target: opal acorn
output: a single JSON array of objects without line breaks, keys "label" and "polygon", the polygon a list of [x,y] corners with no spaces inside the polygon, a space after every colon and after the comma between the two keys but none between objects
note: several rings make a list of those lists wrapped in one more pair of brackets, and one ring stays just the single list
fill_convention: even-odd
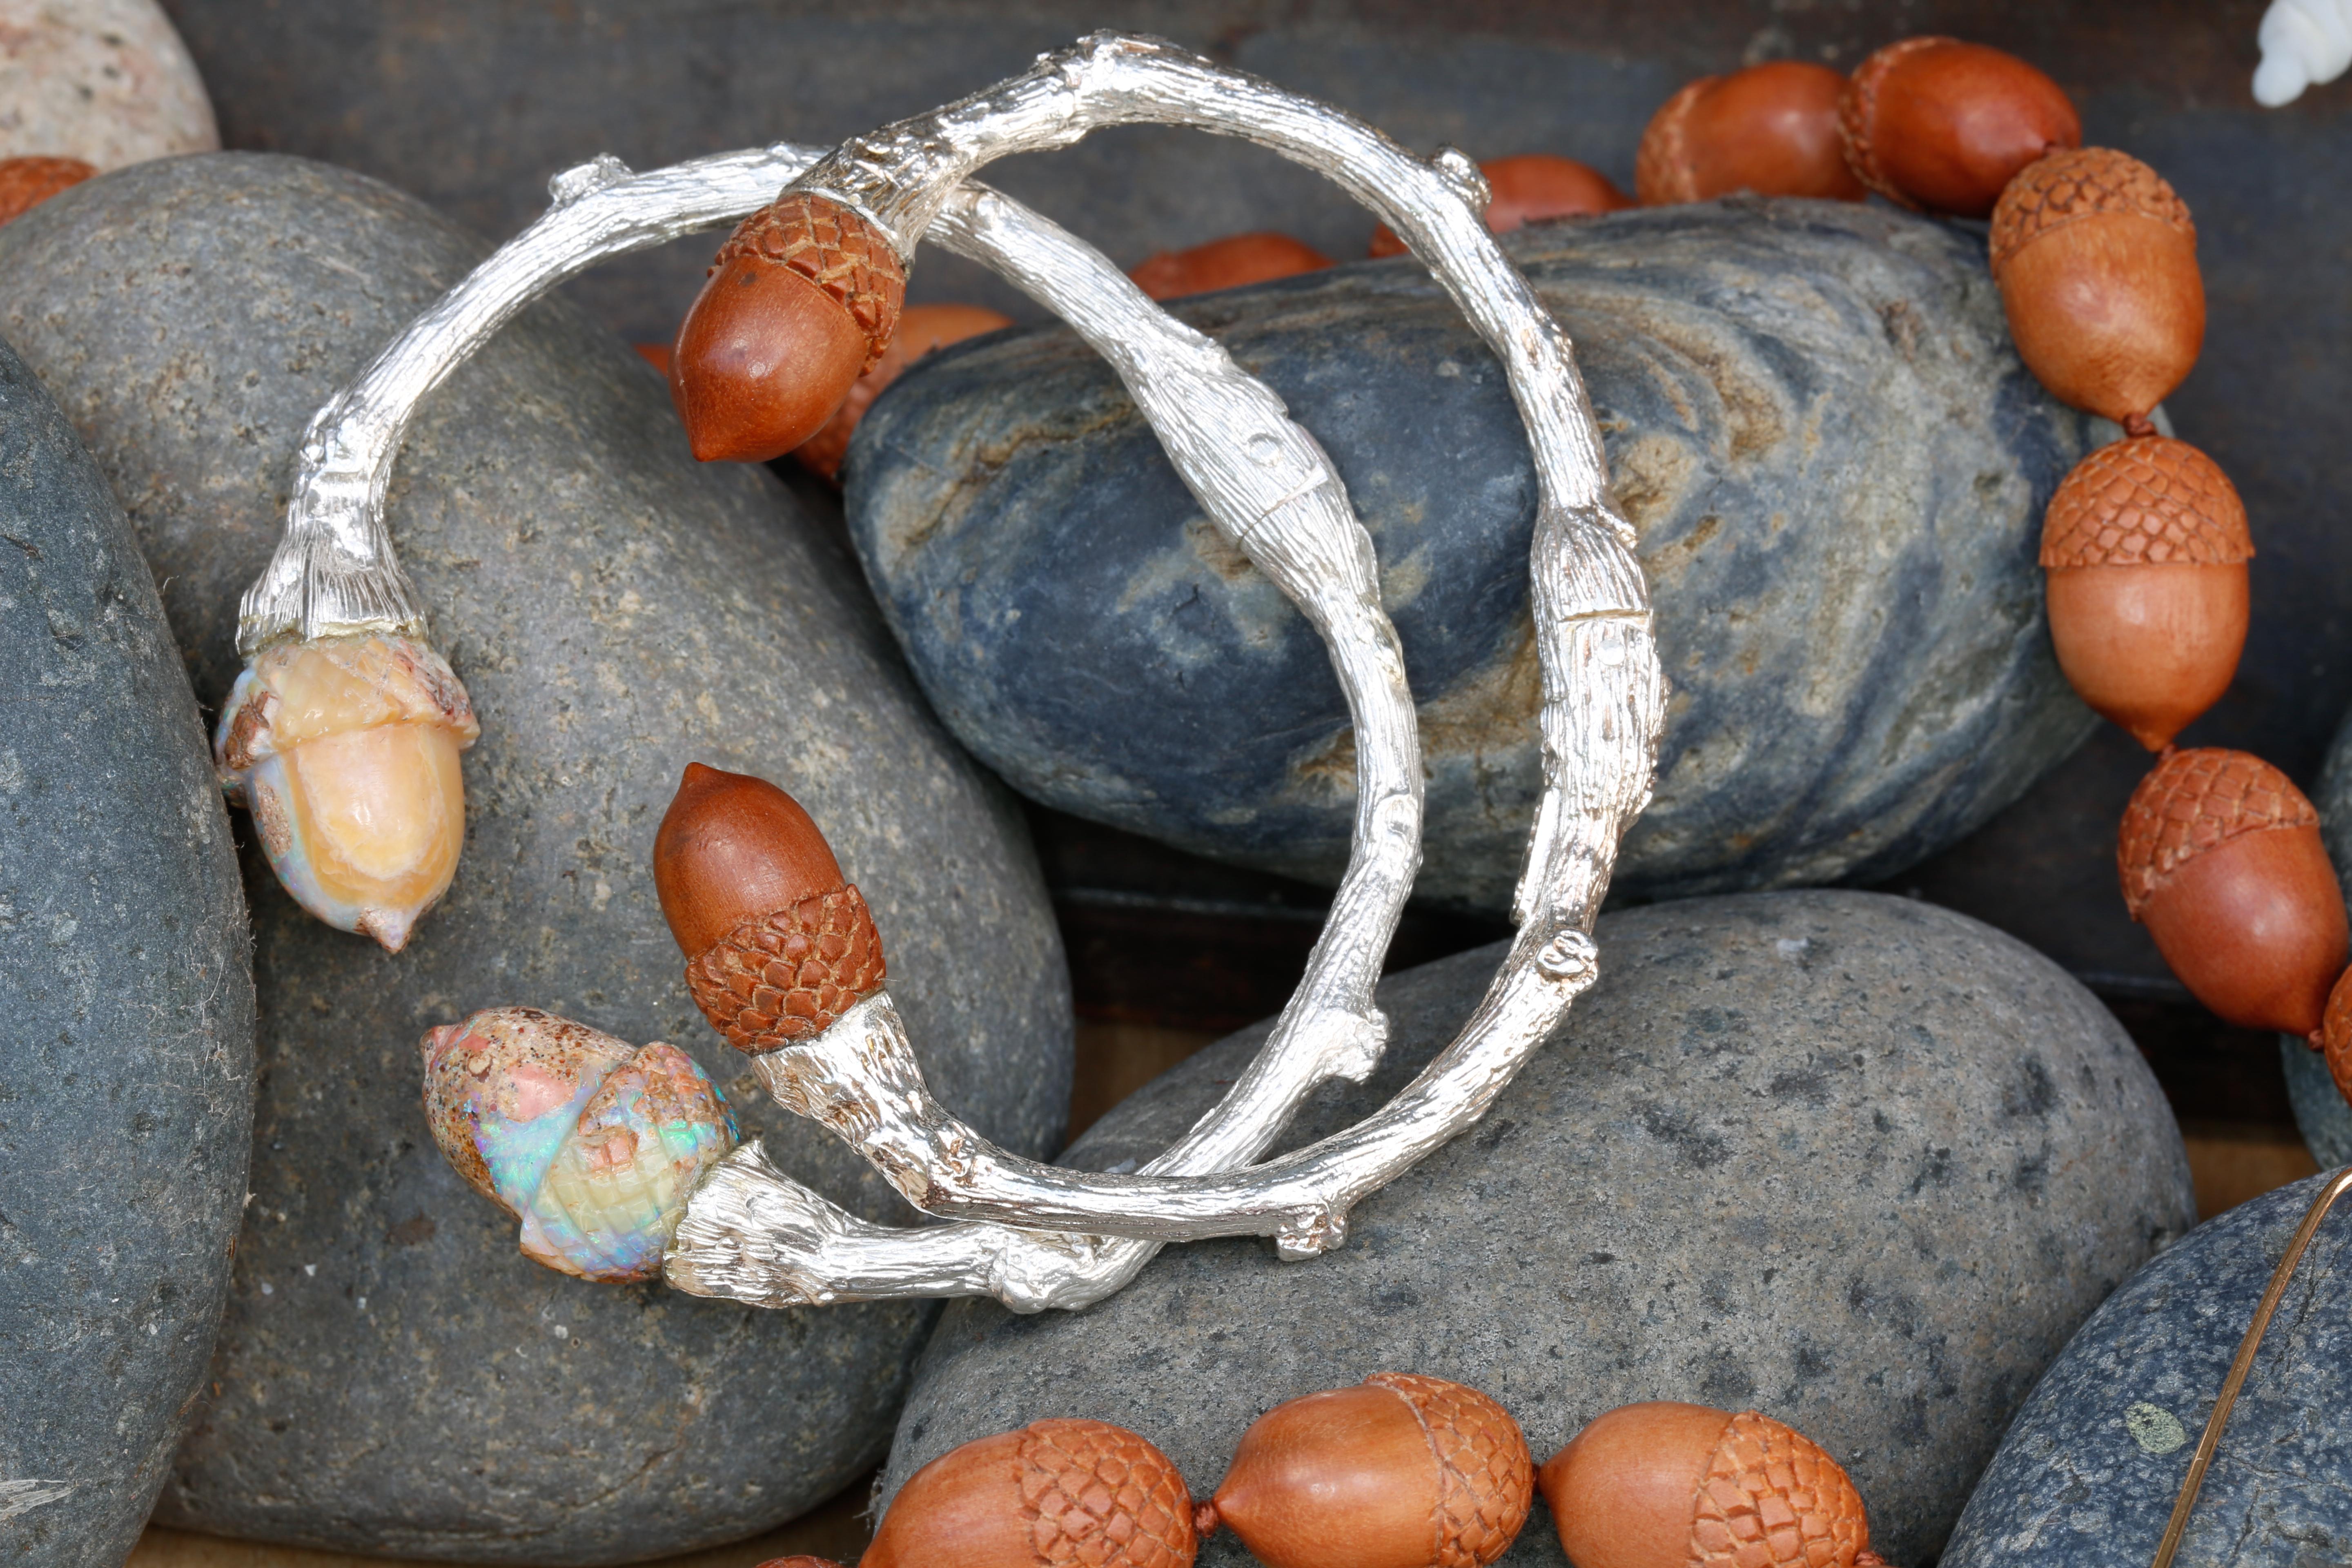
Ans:
[{"label": "opal acorn", "polygon": [[1214,1498],[1202,1513],[1232,1529],[1250,1552],[1270,1568],[1423,1568],[1432,1563],[1486,1565],[1502,1557],[1524,1525],[1533,1497],[1533,1459],[1517,1423],[1496,1401],[1461,1384],[1417,1374],[1378,1373],[1354,1387],[1313,1394],[1274,1407],[1246,1430]]},{"label": "opal acorn", "polygon": [[2004,51],[1948,37],[1921,37],[1898,41],[1876,51],[1854,71],[1841,98],[1840,119],[1846,161],[1863,184],[1901,205],[1967,217],[1988,216],[2008,183],[2022,169],[2052,150],[2081,145],[2080,118],[2064,91],[2040,69]]},{"label": "opal acorn", "polygon": [[877,363],[891,342],[904,302],[906,268],[890,238],[864,216],[824,195],[790,191],[742,221],[718,252],[704,287],[682,323],[671,355],[670,387],[697,458],[762,462],[782,455],[818,433],[844,403],[859,376]]},{"label": "opal acorn", "polygon": [[914,363],[940,348],[1013,324],[1009,317],[983,307],[958,304],[907,306],[887,348],[854,383],[845,401],[824,427],[793,451],[794,459],[827,479],[836,479],[856,428],[875,398]]},{"label": "opal acorn", "polygon": [[2084,701],[2153,752],[2161,750],[2227,690],[2242,654],[2249,620],[2248,562],[2254,553],[2243,503],[2221,468],[2194,447],[2175,439],[2150,436],[2110,443],[2084,458],[2062,483],[2046,513],[2040,561],[2047,574],[2049,624],[2061,667]]},{"label": "opal acorn", "polygon": [[608,1283],[656,1279],[695,1181],[738,1142],[735,1119],[698,1065],[674,1046],[656,1041],[637,1048],[577,1023],[530,1008],[501,1006],[429,1031],[422,1042],[425,1119],[446,1159],[470,1185],[520,1218],[521,1252],[555,1270]]},{"label": "opal acorn", "polygon": [[1838,109],[1847,79],[1827,67],[1795,61],[1775,61],[1690,82],[1661,107],[1644,131],[1636,159],[1636,195],[1644,205],[1693,202],[1745,190],[1766,195],[1863,201],[1866,190],[1846,163]]},{"label": "opal acorn", "polygon": [[689,991],[709,1022],[738,1048],[757,1056],[821,1033],[857,1002],[881,990],[887,977],[881,942],[863,897],[845,878],[829,846],[807,812],[785,792],[764,780],[691,763],[657,831],[654,850],[655,886],[667,921],[688,959],[686,977]]},{"label": "opal acorn", "polygon": [[[1531,222],[1598,216],[1628,208],[1636,204],[1601,172],[1579,161],[1547,153],[1528,153],[1496,159],[1479,165],[1489,185],[1490,200],[1484,217],[1490,233],[1502,234],[1514,231]],[[1367,254],[1375,258],[1404,254],[1407,247],[1384,224],[1376,228]]]},{"label": "opal acorn", "polygon": [[0,223],[8,222],[60,192],[98,174],[94,165],[76,158],[44,156],[23,156],[0,160]]},{"label": "opal acorn", "polygon": [[2321,1028],[2329,991],[2344,970],[2351,940],[2340,886],[2320,837],[2318,814],[2303,794],[2274,767],[2245,752],[2217,748],[2168,752],[2136,790],[2124,815],[2118,840],[2118,866],[2126,908],[2149,931],[2168,965],[2199,1000],[2229,1023],[2312,1037]]},{"label": "opal acorn", "polygon": [[360,636],[276,644],[256,655],[235,684],[215,731],[215,761],[225,790],[249,808],[273,871],[302,907],[336,929],[363,932],[394,953],[454,879],[466,828],[460,755],[480,734],[465,688],[437,653],[421,642],[400,637]]},{"label": "opal acorn", "polygon": [[1326,268],[1333,265],[1331,258],[1307,244],[1281,233],[1260,231],[1230,236],[1181,251],[1155,253],[1131,269],[1129,276],[1150,299],[1162,300],[1246,285]]},{"label": "opal acorn", "polygon": [[1625,1405],[1595,1418],[1542,1468],[1538,1482],[1570,1561],[1581,1568],[1884,1568],[1870,1547],[1864,1503],[1840,1466],[1820,1447],[1788,1426],[1755,1411],[1734,1413],[1674,1401]]},{"label": "opal acorn", "polygon": [[2205,328],[2205,303],[2191,214],[2170,185],[2146,164],[2114,150],[2092,148],[2053,153],[2022,172],[2000,197],[1990,233],[1991,265],[2019,355],[2053,394],[2073,405],[2140,430],[2151,410],[2184,379],[2198,360]]},{"label": "opal acorn", "polygon": [[1034,1568],[1084,1564],[1087,1568],[1190,1568],[1198,1548],[1194,1509],[1182,1477],[1167,1455],[1134,1432],[1094,1419],[1050,1419],[965,1444],[919,1469],[898,1493],[859,1563],[862,1568]]}]

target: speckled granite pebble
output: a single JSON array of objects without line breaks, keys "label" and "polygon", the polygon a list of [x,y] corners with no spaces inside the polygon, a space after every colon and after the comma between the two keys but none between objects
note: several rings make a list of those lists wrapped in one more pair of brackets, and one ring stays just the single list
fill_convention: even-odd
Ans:
[{"label": "speckled granite pebble", "polygon": [[0,1562],[11,1568],[118,1568],[162,1486],[219,1328],[247,1179],[253,1104],[255,1007],[246,913],[234,850],[196,708],[152,579],[121,509],[56,405],[12,350],[0,342]]},{"label": "speckled granite pebble", "polygon": [[[1205,1495],[1250,1421],[1274,1403],[1383,1370],[1430,1373],[1478,1385],[1514,1412],[1540,1459],[1605,1408],[1650,1398],[1759,1407],[1794,1424],[1847,1465],[1870,1505],[1875,1547],[1895,1563],[1921,1563],[1940,1544],[2010,1416],[2064,1340],[2117,1282],[2194,1221],[2183,1146],[2156,1081],[2113,1017],[2080,984],[2012,939],[1934,906],[1874,895],[1809,890],[1636,908],[1600,922],[1601,981],[1477,1127],[1356,1208],[1345,1247],[1310,1263],[1282,1265],[1263,1240],[1171,1247],[1120,1295],[1082,1314],[1015,1317],[988,1303],[954,1303],[926,1353],[894,1447],[886,1486],[956,1444],[1049,1415],[1104,1418],[1146,1433]],[[1502,952],[1496,946],[1403,973],[1381,991],[1393,1025],[1391,1054],[1370,1086],[1319,1090],[1291,1142],[1334,1131],[1394,1092],[1459,1026]],[[1265,1037],[1262,1025],[1209,1049],[1137,1093],[1086,1134],[1066,1163],[1097,1169],[1132,1169],[1209,1106]],[[1507,1563],[1563,1562],[1540,1505]],[[1203,1568],[1246,1562],[1227,1535],[1202,1551]]]},{"label": "speckled granite pebble", "polygon": [[215,150],[221,142],[205,86],[169,16],[156,0],[0,0],[0,157],[43,155],[78,158],[103,171],[152,158]]},{"label": "speckled granite pebble", "polygon": [[[1889,877],[1980,825],[2087,734],[2092,719],[2062,681],[2043,626],[2037,546],[2043,504],[2094,437],[2092,422],[2053,402],[2015,358],[1979,236],[1874,205],[1753,200],[1645,211],[1523,230],[1506,244],[1571,337],[1604,434],[1615,497],[1638,531],[1672,691],[1655,801],[1625,839],[1618,887],[1672,895]],[[845,472],[853,535],[893,626],[947,725],[1019,790],[1051,805],[1214,855],[1329,881],[1344,864],[1353,797],[1351,730],[1325,649],[1302,617],[1208,524],[1109,369],[1069,332],[1038,331],[934,356],[899,381],[863,422]],[[1270,384],[1331,455],[1374,542],[1418,702],[1429,775],[1424,896],[1507,906],[1540,784],[1527,566],[1535,499],[1530,457],[1499,365],[1417,263],[1400,258],[1187,301],[1175,308]]]},{"label": "speckled granite pebble", "polygon": [[[2220,1388],[2272,1273],[2325,1175],[2271,1192],[2207,1223],[2134,1277],[2084,1326],[2026,1403],[1967,1510],[1938,1568],[2144,1568],[2153,1555]],[[2338,1207],[2314,1239],[2270,1327],[2203,1484],[2177,1561],[2201,1568],[2317,1568],[2352,1561],[2352,1215]]]},{"label": "speckled granite pebble", "polygon": [[[635,1042],[673,1040],[727,1084],[745,1068],[694,1012],[649,877],[653,831],[688,760],[771,776],[808,805],[873,906],[887,945],[892,984],[940,1099],[1015,1149],[1050,1150],[1067,1107],[1071,1016],[1059,941],[1017,813],[930,721],[846,560],[761,469],[692,463],[660,379],[613,336],[557,302],[525,314],[426,403],[391,482],[390,525],[485,731],[466,760],[468,845],[451,893],[398,958],[301,915],[250,854],[263,1067],[253,1191],[209,1402],[181,1452],[160,1512],[173,1525],[373,1553],[572,1564],[666,1554],[758,1531],[831,1496],[878,1457],[933,1310],[915,1303],[778,1313],[557,1277],[518,1254],[513,1220],[467,1189],[433,1147],[419,1102],[421,1033],[490,1004],[543,1005]],[[204,700],[217,703],[233,676],[236,600],[278,537],[294,445],[315,408],[485,251],[417,203],[358,174],[287,158],[220,154],[140,165],[72,190],[0,232],[0,331],[16,339],[127,501]],[[739,1091],[746,1120],[813,1184],[877,1217],[907,1212],[861,1161],[813,1129]]]}]

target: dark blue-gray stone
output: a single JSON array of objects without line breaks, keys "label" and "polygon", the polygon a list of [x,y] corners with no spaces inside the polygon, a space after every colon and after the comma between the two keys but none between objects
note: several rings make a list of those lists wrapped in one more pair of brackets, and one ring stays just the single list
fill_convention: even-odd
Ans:
[{"label": "dark blue-gray stone", "polygon": [[[1013,1149],[1050,1152],[1067,1108],[1071,1015],[1059,938],[1013,801],[986,781],[927,714],[849,562],[761,468],[694,463],[660,378],[609,333],[559,301],[520,317],[425,404],[392,478],[388,521],[445,652],[470,689],[484,734],[467,758],[467,846],[451,893],[397,958],[303,915],[249,853],[263,1069],[252,1191],[211,1387],[159,1507],[169,1524],[380,1554],[572,1564],[661,1555],[751,1533],[827,1499],[878,1458],[934,1310],[921,1302],[778,1312],[557,1277],[518,1254],[515,1221],[467,1189],[436,1152],[418,1102],[421,1032],[487,1005],[540,1005],[635,1041],[677,1041],[725,1084],[749,1075],[693,1009],[649,875],[651,837],[688,761],[769,776],[807,805],[877,912],[897,994],[941,1099]],[[235,670],[236,602],[278,536],[295,446],[311,413],[487,249],[413,200],[357,174],[284,157],[226,154],[144,164],[94,180],[0,230],[0,324],[49,385],[128,505],[204,700],[218,703]],[[805,1180],[876,1218],[908,1213],[861,1159],[749,1092],[738,1103]]]},{"label": "dark blue-gray stone", "polygon": [[[2336,1085],[2324,1059],[2298,1037],[2282,1035],[2280,1044],[2284,1073],[2294,1115],[2307,1146],[2323,1170],[2352,1163],[2352,1109]],[[2338,729],[2310,796],[2321,817],[2322,837],[2340,881],[2352,888],[2352,718]]]},{"label": "dark blue-gray stone", "polygon": [[[2087,419],[2055,404],[2016,360],[1978,235],[1882,208],[1749,199],[1540,226],[1507,246],[1570,335],[1606,438],[1615,499],[1639,530],[1672,696],[1655,802],[1626,838],[1617,885],[1647,896],[1886,877],[1950,843],[2006,805],[2085,734],[2092,720],[2058,675],[2043,626],[2036,550],[2044,502],[2092,437]],[[996,339],[919,366],[873,407],[849,458],[847,503],[856,544],[919,677],[948,726],[1019,790],[1049,805],[1209,854],[1329,881],[1344,863],[1353,796],[1351,733],[1339,687],[1312,628],[1208,523],[1108,369],[1066,331]],[[1420,710],[1429,779],[1425,894],[1496,909],[1507,902],[1541,780],[1527,572],[1536,491],[1525,437],[1498,363],[1416,262],[1360,264],[1179,307],[1273,387],[1331,454],[1374,541]]]},{"label": "dark blue-gray stone", "polygon": [[[1317,1261],[1285,1265],[1255,1238],[1171,1247],[1124,1291],[1086,1312],[1023,1318],[976,1301],[951,1305],[921,1364],[884,1481],[888,1493],[916,1467],[962,1442],[1045,1416],[1089,1416],[1129,1426],[1166,1449],[1205,1497],[1249,1423],[1274,1403],[1386,1370],[1439,1374],[1481,1387],[1513,1411],[1540,1461],[1602,1410],[1653,1398],[1761,1408],[1805,1430],[1847,1466],[1870,1505],[1874,1546],[1894,1563],[1920,1563],[1938,1548],[2011,1415],[2066,1339],[2110,1290],[2195,1218],[2185,1152],[2162,1094],[2130,1040],[2090,993],[2032,951],[1967,918],[1912,900],[1841,891],[1802,891],[1654,904],[1600,921],[1601,980],[1477,1126],[1357,1206],[1346,1247]],[[1351,1123],[1402,1086],[1474,1008],[1502,952],[1499,944],[1403,973],[1381,988],[1392,1025],[1391,1053],[1369,1086],[1320,1089],[1286,1141],[1292,1147]],[[1064,1157],[1087,1169],[1129,1169],[1171,1142],[1222,1093],[1266,1034],[1260,1025],[1202,1053],[1120,1104]],[[1554,1529],[1539,1507],[1506,1563],[1561,1564]],[[1203,1568],[1247,1562],[1225,1534],[1202,1550]]]},{"label": "dark blue-gray stone", "polygon": [[247,924],[235,853],[198,711],[149,571],[120,505],[55,404],[13,350],[0,342],[0,1561],[12,1568],[117,1568],[134,1542],[163,1480],[215,1342],[246,1190],[253,1111],[255,1004]]},{"label": "dark blue-gray stone", "polygon": [[[2231,1361],[2289,1239],[2328,1176],[2321,1175],[2268,1193],[2208,1222],[2133,1277],[2082,1328],[2021,1410],[1961,1520],[1938,1568],[2142,1568],[2151,1560]],[[2201,1568],[2320,1568],[2352,1561],[2352,1216],[2338,1209],[2322,1225],[2281,1300],[2206,1475],[2176,1561]]]}]

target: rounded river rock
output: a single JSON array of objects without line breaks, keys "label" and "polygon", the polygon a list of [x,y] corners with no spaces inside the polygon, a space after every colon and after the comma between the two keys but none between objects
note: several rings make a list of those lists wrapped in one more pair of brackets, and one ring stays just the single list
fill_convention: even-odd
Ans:
[{"label": "rounded river rock", "polygon": [[[2136,1275],[2081,1329],[2020,1412],[1962,1518],[1938,1568],[2142,1568],[2152,1560],[2216,1397],[2276,1265],[2327,1175],[2315,1176],[2262,1195],[2210,1221]],[[2345,1304],[2352,1281],[2352,1234],[2340,1209],[2324,1222],[2282,1298],[2202,1484],[2176,1561],[2203,1568],[2311,1568],[2352,1558],[2352,1317]]]},{"label": "rounded river rock", "polygon": [[[1798,891],[1651,905],[1601,921],[1601,980],[1477,1126],[1356,1207],[1345,1247],[1316,1261],[1285,1265],[1257,1238],[1171,1247],[1126,1290],[1085,1313],[1016,1317],[987,1302],[953,1304],[924,1358],[892,1454],[886,1487],[958,1443],[1049,1415],[1092,1416],[1133,1427],[1170,1452],[1200,1496],[1213,1489],[1247,1425],[1274,1403],[1387,1370],[1431,1373],[1475,1384],[1512,1410],[1541,1460],[1594,1415],[1631,1400],[1674,1399],[1760,1409],[1795,1424],[1847,1465],[1871,1507],[1875,1548],[1896,1563],[1932,1556],[2015,1408],[2076,1325],[2155,1249],[2187,1231],[2195,1216],[2183,1145],[2155,1079],[2114,1018],[2077,983],[2013,939],[1934,906],[1864,893]],[[1392,1026],[1391,1054],[1369,1086],[1320,1089],[1288,1140],[1294,1146],[1349,1124],[1402,1087],[1475,1006],[1504,950],[1499,944],[1402,973],[1381,989]],[[1221,1094],[1265,1037],[1262,1025],[1209,1049],[1138,1092],[1087,1133],[1064,1163],[1121,1171],[1165,1146]],[[1561,1563],[1557,1537],[1539,1505],[1507,1563]],[[1203,1568],[1248,1561],[1223,1534],[1202,1551]]]},{"label": "rounded river rock", "polygon": [[200,718],[155,588],[121,509],[55,404],[16,353],[0,342],[0,690],[8,698],[0,732],[0,1555],[11,1568],[117,1568],[137,1538],[163,1479],[215,1345],[246,1191],[253,1111],[255,1005],[246,912],[235,853]]},{"label": "rounded river rock", "polygon": [[[567,304],[546,303],[519,319],[425,405],[391,481],[390,526],[485,731],[467,758],[467,846],[451,893],[397,958],[301,914],[248,847],[263,1072],[250,1206],[208,1402],[182,1450],[158,1516],[174,1526],[379,1553],[572,1564],[663,1554],[756,1531],[833,1494],[879,1457],[933,1309],[912,1303],[777,1313],[555,1276],[517,1253],[515,1221],[468,1191],[436,1152],[419,1104],[421,1033],[487,1005],[538,1005],[636,1042],[664,1037],[688,1048],[723,1085],[749,1075],[693,1009],[649,874],[654,829],[688,760],[772,777],[810,807],[877,913],[898,996],[941,1100],[1013,1149],[1050,1151],[1066,1110],[1071,1029],[1066,974],[1042,882],[1012,800],[984,780],[928,715],[847,560],[760,468],[693,463],[658,375]],[[357,174],[288,158],[220,154],[142,165],[85,184],[0,232],[0,326],[44,377],[127,503],[204,700],[217,705],[234,675],[236,601],[278,537],[295,446],[311,413],[486,249],[409,198]],[[876,1218],[908,1213],[858,1158],[738,1087],[743,1116],[804,1180]]]},{"label": "rounded river rock", "polygon": [[[1875,206],[1740,200],[1538,226],[1506,243],[1571,338],[1604,433],[1617,501],[1639,531],[1672,694],[1655,801],[1626,837],[1617,884],[1652,896],[1888,877],[1981,824],[2083,738],[2092,721],[2058,673],[2044,628],[2036,553],[2043,504],[2094,439],[2092,422],[2050,399],[2015,357],[1978,235]],[[1206,854],[1331,881],[1344,865],[1353,794],[1352,731],[1323,647],[1302,616],[1211,527],[1108,367],[1069,332],[1003,335],[927,362],[895,385],[862,424],[846,472],[852,534],[893,626],[947,725],[1019,790],[1048,805]],[[1425,894],[1497,909],[1507,903],[1541,781],[1527,569],[1536,497],[1529,453],[1498,362],[1411,260],[1353,266],[1177,306],[1276,392],[1332,457],[1374,542],[1419,708],[1429,775]]]}]

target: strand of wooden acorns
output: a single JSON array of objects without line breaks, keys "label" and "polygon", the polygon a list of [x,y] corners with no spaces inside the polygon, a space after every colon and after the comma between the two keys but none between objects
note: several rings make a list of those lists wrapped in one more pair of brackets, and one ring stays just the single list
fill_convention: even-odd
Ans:
[{"label": "strand of wooden acorns", "polygon": [[[1194,1503],[1175,1462],[1141,1435],[1099,1420],[1053,1418],[964,1444],[915,1472],[881,1521],[858,1568],[1188,1568],[1209,1535],[1225,1527],[1267,1568],[1486,1568],[1516,1541],[1540,1489],[1574,1568],[1874,1568],[1864,1504],[1841,1466],[1798,1431],[1765,1415],[1661,1401],[1622,1406],[1595,1418],[1538,1470],[1517,1423],[1496,1401],[1458,1382],[1412,1373],[1374,1373],[1354,1387],[1314,1393],[1273,1407],[1246,1429],[1213,1498]],[[840,1568],[824,1558],[798,1556],[770,1561],[761,1568]]]}]

